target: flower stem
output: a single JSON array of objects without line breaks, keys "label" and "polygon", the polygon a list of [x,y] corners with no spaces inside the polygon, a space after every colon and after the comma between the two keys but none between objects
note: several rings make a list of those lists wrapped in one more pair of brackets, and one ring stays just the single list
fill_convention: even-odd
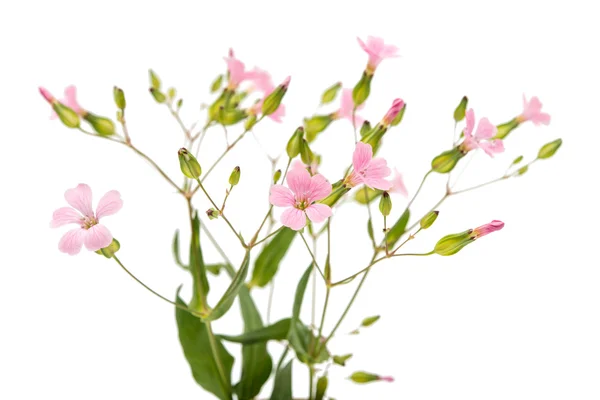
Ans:
[{"label": "flower stem", "polygon": [[314,255],[303,234],[304,233],[299,232],[300,235],[307,249],[310,254],[313,261],[314,266],[316,267],[324,281],[325,281],[325,277],[323,273],[321,268],[319,266]]},{"label": "flower stem", "polygon": [[205,321],[205,326],[206,324],[211,349],[219,374],[223,386],[226,390],[230,391],[230,385],[229,381],[226,376],[224,368],[218,352],[217,344],[215,336],[212,330],[211,321]]}]

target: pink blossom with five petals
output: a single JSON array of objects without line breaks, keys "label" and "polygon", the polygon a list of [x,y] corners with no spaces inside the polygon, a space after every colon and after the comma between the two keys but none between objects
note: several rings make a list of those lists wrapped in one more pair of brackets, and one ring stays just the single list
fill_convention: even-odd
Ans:
[{"label": "pink blossom with five petals", "polygon": [[520,122],[530,121],[537,126],[541,124],[548,125],[551,119],[550,115],[541,111],[542,107],[542,103],[540,101],[536,96],[532,97],[528,102],[524,94],[523,96],[523,113],[516,118]]},{"label": "pink blossom with five petals", "polygon": [[99,200],[95,214],[92,208],[92,192],[89,186],[81,183],[77,187],[66,190],[64,198],[71,207],[61,207],[54,212],[50,226],[54,228],[73,223],[80,226],[65,233],[59,242],[59,250],[70,255],[74,255],[79,253],[83,244],[89,251],[96,251],[110,245],[113,239],[112,234],[100,221],[101,218],[114,214],[120,210],[123,204],[119,192],[114,190],[108,192]]},{"label": "pink blossom with five petals", "polygon": [[373,150],[371,145],[362,142],[358,142],[353,155],[353,170],[343,182],[350,187],[353,187],[363,183],[372,188],[387,191],[393,184],[385,179],[392,173],[387,164],[386,160],[382,158],[373,158]]},{"label": "pink blossom with five petals", "polygon": [[496,153],[500,153],[504,151],[504,146],[502,140],[498,139],[491,139],[497,134],[497,128],[486,118],[481,118],[474,134],[473,133],[475,126],[475,117],[473,109],[469,109],[466,113],[466,125],[463,131],[464,135],[464,140],[460,147],[462,151],[467,152],[479,148],[485,151],[491,158]]},{"label": "pink blossom with five petals", "polygon": [[368,36],[366,43],[357,37],[360,46],[369,56],[367,68],[367,73],[373,74],[376,69],[381,62],[383,60],[387,58],[398,57],[398,48],[393,45],[386,45],[382,38],[372,36]]},{"label": "pink blossom with five petals", "polygon": [[228,85],[228,89],[236,89],[240,83],[247,79],[247,74],[244,63],[236,58],[232,49],[230,49],[228,57],[224,58],[227,64],[229,75]]},{"label": "pink blossom with five petals", "polygon": [[[354,109],[355,105],[352,96],[352,89],[346,89],[346,88],[342,90],[340,106],[339,110],[335,114],[335,119],[347,119],[352,122],[353,111],[354,113],[354,119],[357,126],[363,125],[364,119],[355,113]],[[356,111],[363,109],[366,103],[364,103],[357,107],[356,106]]]},{"label": "pink blossom with five petals", "polygon": [[294,230],[301,230],[306,224],[306,216],[312,221],[317,223],[323,221],[332,215],[332,211],[330,207],[316,202],[323,199],[329,195],[332,190],[332,186],[322,175],[318,174],[311,176],[307,170],[302,168],[295,168],[290,170],[287,176],[287,183],[289,188],[282,185],[275,185],[271,187],[269,200],[272,205],[279,207],[287,207],[281,217],[282,224]]}]

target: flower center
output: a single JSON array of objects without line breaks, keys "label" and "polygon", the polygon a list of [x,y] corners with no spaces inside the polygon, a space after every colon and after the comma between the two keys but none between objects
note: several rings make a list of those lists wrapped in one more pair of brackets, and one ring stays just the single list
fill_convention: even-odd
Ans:
[{"label": "flower center", "polygon": [[81,219],[81,227],[87,230],[91,228],[93,226],[98,224],[98,220],[94,217],[85,217]]},{"label": "flower center", "polygon": [[308,201],[300,199],[301,200],[297,200],[296,203],[295,208],[299,209],[300,210],[305,210],[310,205],[308,202]]}]

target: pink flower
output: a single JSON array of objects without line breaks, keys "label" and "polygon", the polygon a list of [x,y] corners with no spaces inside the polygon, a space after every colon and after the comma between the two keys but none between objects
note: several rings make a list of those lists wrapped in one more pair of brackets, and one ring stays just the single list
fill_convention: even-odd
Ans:
[{"label": "pink flower", "polygon": [[[282,119],[285,115],[285,104],[280,104],[276,111],[269,115],[268,116],[269,118],[278,123],[282,123]],[[250,113],[256,115],[260,113],[262,109],[264,98],[255,103],[248,111]]]},{"label": "pink flower", "polygon": [[368,73],[373,74],[381,61],[387,58],[397,57],[398,47],[391,45],[386,45],[383,39],[378,37],[368,36],[366,44],[358,37],[356,37],[361,47],[369,56],[367,71]]},{"label": "pink flower", "polygon": [[392,183],[384,179],[390,175],[391,171],[387,164],[386,160],[382,158],[373,158],[373,151],[371,145],[362,142],[358,142],[353,155],[353,170],[348,177],[344,181],[349,187],[353,187],[363,183],[372,188],[386,191],[390,189]]},{"label": "pink flower", "polygon": [[501,221],[497,220],[493,220],[492,222],[484,225],[477,228],[473,229],[472,236],[475,240],[486,235],[493,232],[500,230],[504,227],[504,223]]},{"label": "pink flower", "polygon": [[405,104],[403,100],[398,98],[394,100],[392,105],[384,117],[382,121],[382,123],[385,127],[389,126],[403,108],[404,108]]},{"label": "pink flower", "polygon": [[480,119],[477,129],[474,135],[472,134],[475,126],[475,117],[473,109],[469,109],[466,114],[466,126],[463,131],[464,135],[464,139],[461,145],[461,149],[466,152],[479,148],[483,149],[488,155],[493,157],[493,154],[503,152],[504,148],[502,140],[498,139],[492,139],[497,132],[497,129],[495,125],[491,124],[487,118]]},{"label": "pink flower", "polygon": [[[62,104],[70,108],[74,111],[81,116],[85,116],[86,112],[78,103],[76,97],[76,86],[71,85],[65,88],[64,94],[64,98],[59,101]],[[40,87],[39,89],[41,94],[45,98],[48,103],[52,104],[57,101],[47,89]],[[51,118],[56,118],[57,116],[53,110]]]},{"label": "pink flower", "polygon": [[234,53],[232,49],[229,50],[229,56],[224,58],[227,64],[228,68],[229,75],[228,88],[233,90],[237,88],[241,82],[247,78],[247,73],[245,70],[245,65],[239,59],[235,58]]},{"label": "pink flower", "polygon": [[294,170],[308,170],[311,175],[314,175],[318,173],[318,164],[316,160],[313,161],[310,166],[308,166],[301,161],[300,159],[296,159],[291,165],[291,169]]},{"label": "pink flower", "polygon": [[378,379],[380,381],[391,382],[389,383],[394,382],[394,378],[390,376],[379,376]]},{"label": "pink flower", "polygon": [[[352,96],[352,89],[343,89],[342,91],[340,108],[335,114],[335,118],[338,119],[344,118],[352,122],[352,116],[354,109],[355,105]],[[365,120],[355,113],[354,117],[356,126],[361,126]],[[364,103],[357,107],[356,108],[357,111],[362,109],[366,105]]]},{"label": "pink flower", "polygon": [[391,183],[391,187],[388,191],[388,192],[393,193],[397,193],[403,195],[404,197],[408,197],[408,192],[406,187],[403,181],[403,178],[396,168],[394,168],[394,178],[392,178]]},{"label": "pink flower", "polygon": [[247,80],[251,81],[253,86],[252,90],[256,90],[261,92],[266,95],[267,93],[271,93],[275,87],[272,80],[271,75],[266,71],[262,70],[258,68],[254,68],[253,70],[248,72],[246,75]]},{"label": "pink flower", "polygon": [[315,202],[325,198],[332,192],[332,186],[322,175],[318,174],[311,177],[306,169],[295,168],[290,170],[287,176],[287,183],[289,188],[282,185],[275,185],[271,188],[269,201],[272,205],[280,207],[288,207],[283,213],[281,217],[282,224],[294,230],[302,229],[306,224],[306,217],[315,222],[322,222],[333,214],[329,206]]},{"label": "pink flower", "polygon": [[528,102],[524,94],[523,97],[523,113],[517,118],[519,122],[530,121],[536,126],[541,124],[548,125],[550,122],[550,115],[546,113],[541,112],[542,104],[539,99],[535,96]]},{"label": "pink flower", "polygon": [[91,251],[96,251],[105,247],[111,244],[113,237],[107,228],[103,225],[99,223],[101,218],[106,216],[113,215],[121,209],[123,203],[118,192],[113,190],[106,193],[100,200],[94,214],[92,207],[92,193],[90,187],[85,184],[79,184],[76,188],[70,189],[65,192],[65,198],[67,202],[72,208],[68,207],[63,207],[58,209],[54,212],[50,227],[55,228],[72,223],[79,225],[79,227],[71,230],[64,234],[59,243],[59,251],[73,255],[80,252],[82,245]]}]

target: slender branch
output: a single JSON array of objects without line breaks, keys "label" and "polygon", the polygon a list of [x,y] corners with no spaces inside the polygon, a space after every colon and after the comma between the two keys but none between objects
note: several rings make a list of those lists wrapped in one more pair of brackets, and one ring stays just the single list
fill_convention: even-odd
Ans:
[{"label": "slender branch", "polygon": [[433,171],[434,170],[429,170],[424,176],[417,190],[409,202],[406,207],[406,210],[408,210],[412,205],[423,187],[425,182],[428,177]]},{"label": "slender branch", "polygon": [[169,110],[180,126],[186,138],[191,142],[193,142],[190,132],[190,130],[186,128],[183,122],[180,117],[179,112],[174,109],[170,103],[166,103],[167,106]]},{"label": "slender branch", "polygon": [[299,232],[300,235],[306,247],[312,258],[314,265],[317,269],[324,280],[325,280],[325,277],[322,271],[317,262],[315,257],[302,232]]},{"label": "slender branch", "polygon": [[183,190],[173,181],[172,181],[166,173],[149,157],[144,153],[131,144],[129,144],[123,143],[126,145],[130,148],[137,154],[143,158],[147,161],[170,183],[179,193],[184,194]]},{"label": "slender branch", "polygon": [[265,241],[276,234],[284,228],[284,226],[282,226],[276,230],[272,232],[262,239],[248,246],[253,247],[254,247],[261,243]]},{"label": "slender branch", "polygon": [[478,189],[497,182],[501,181],[510,177],[509,175],[504,175],[500,177],[493,180],[460,190],[455,191],[451,191],[449,195],[454,195],[467,192],[473,190]]}]

